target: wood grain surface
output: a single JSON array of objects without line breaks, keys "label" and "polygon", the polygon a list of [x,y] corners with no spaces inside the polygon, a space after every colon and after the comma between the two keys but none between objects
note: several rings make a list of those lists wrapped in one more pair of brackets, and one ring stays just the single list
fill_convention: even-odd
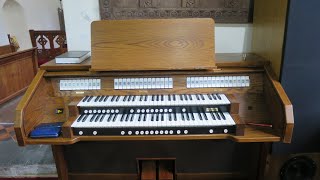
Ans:
[{"label": "wood grain surface", "polygon": [[120,20],[114,21],[110,20],[104,21],[97,21],[92,23],[92,70],[97,71],[136,71],[159,70],[178,70],[211,69],[215,68],[214,47],[214,21],[211,19],[199,19],[168,19],[146,20]]},{"label": "wood grain surface", "polygon": [[1,85],[0,92],[0,105],[15,97],[25,91],[31,82],[37,72],[36,63],[35,52],[35,48],[29,49],[21,52],[17,52],[4,55],[0,56],[0,87]]}]

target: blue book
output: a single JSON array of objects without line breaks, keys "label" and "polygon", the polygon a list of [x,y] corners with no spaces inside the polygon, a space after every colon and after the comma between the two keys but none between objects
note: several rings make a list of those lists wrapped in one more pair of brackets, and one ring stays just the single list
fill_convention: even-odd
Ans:
[{"label": "blue book", "polygon": [[58,123],[47,123],[41,124],[35,128],[35,129],[31,131],[30,136],[32,138],[54,138],[59,137],[59,136],[61,133],[61,127],[63,123],[64,122],[60,122]]}]

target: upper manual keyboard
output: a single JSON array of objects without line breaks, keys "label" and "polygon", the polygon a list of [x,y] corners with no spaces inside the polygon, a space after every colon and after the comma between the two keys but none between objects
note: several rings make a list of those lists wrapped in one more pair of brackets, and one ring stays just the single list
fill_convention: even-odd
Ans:
[{"label": "upper manual keyboard", "polygon": [[168,95],[137,95],[115,96],[86,96],[79,102],[77,106],[84,107],[114,107],[121,106],[119,107],[128,106],[180,106],[203,105],[229,105],[230,101],[228,99],[225,94],[178,94],[180,95],[174,94]]}]

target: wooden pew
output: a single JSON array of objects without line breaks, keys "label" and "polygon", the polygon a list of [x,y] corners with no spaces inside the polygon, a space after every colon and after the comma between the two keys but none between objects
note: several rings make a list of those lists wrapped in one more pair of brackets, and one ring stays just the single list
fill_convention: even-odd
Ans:
[{"label": "wooden pew", "polygon": [[26,50],[12,53],[8,53],[4,55],[0,55],[0,105],[9,100],[17,96],[26,90],[29,85],[37,72],[37,60],[35,55],[36,53],[36,48]]}]

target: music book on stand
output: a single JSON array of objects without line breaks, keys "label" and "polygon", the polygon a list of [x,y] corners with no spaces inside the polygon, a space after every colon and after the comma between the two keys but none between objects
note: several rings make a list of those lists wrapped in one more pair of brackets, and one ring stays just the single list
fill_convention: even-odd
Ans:
[{"label": "music book on stand", "polygon": [[56,57],[55,60],[57,64],[75,64],[80,63],[85,60],[91,56],[91,52],[89,51],[69,51]]}]

